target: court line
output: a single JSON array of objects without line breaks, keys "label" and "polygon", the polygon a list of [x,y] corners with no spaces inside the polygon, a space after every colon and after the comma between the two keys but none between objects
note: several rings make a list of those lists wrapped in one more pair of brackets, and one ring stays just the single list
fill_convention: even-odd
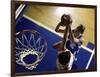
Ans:
[{"label": "court line", "polygon": [[[39,22],[33,19],[32,18],[27,16],[28,15],[24,15],[22,16],[33,22],[39,25],[40,26],[41,26],[46,29],[55,34],[63,38],[63,35],[60,34],[51,29]],[[88,51],[88,52],[93,53],[94,51],[82,45],[80,46]]]},{"label": "court line", "polygon": [[82,45],[81,46],[82,48],[87,50],[88,52],[93,53],[94,53],[94,50],[92,50]]},{"label": "court line", "polygon": [[[92,53],[88,62],[85,69],[88,69],[92,60],[93,56],[94,56],[95,52],[92,52]],[[95,51],[95,50],[96,49],[92,50]]]},{"label": "court line", "polygon": [[17,10],[16,11],[16,18],[14,19],[18,19],[17,18],[25,6],[25,4],[21,4]]},{"label": "court line", "polygon": [[22,7],[22,4],[17,8],[16,12],[16,16]]}]

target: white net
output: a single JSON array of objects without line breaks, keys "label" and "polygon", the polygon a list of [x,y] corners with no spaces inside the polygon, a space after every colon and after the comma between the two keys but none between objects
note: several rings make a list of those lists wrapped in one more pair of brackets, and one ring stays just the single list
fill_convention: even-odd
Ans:
[{"label": "white net", "polygon": [[[47,43],[43,36],[38,32],[33,30],[25,30],[16,34],[16,63],[24,66],[29,69],[31,68],[31,71],[34,67],[35,69],[38,64],[38,62],[40,62],[43,58],[44,57],[47,50]],[[28,61],[29,61],[33,58],[31,57],[28,59],[24,61],[24,58],[28,56],[29,55],[35,55],[36,57],[35,61],[29,63]]]}]

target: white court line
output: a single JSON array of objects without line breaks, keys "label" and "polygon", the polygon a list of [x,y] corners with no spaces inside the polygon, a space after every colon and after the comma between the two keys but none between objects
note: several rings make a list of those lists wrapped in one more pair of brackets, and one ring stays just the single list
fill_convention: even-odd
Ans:
[{"label": "white court line", "polygon": [[16,18],[14,19],[18,19],[17,18],[25,6],[25,4],[21,4],[17,10],[16,11]]},{"label": "white court line", "polygon": [[[25,15],[22,16],[33,22],[39,25],[40,26],[41,26],[46,29],[55,34],[61,37],[62,37],[64,36],[60,34],[51,29],[39,22]],[[85,69],[88,69],[89,66],[93,57],[95,49],[93,50],[90,49],[82,45],[80,46],[85,49],[89,52],[92,53],[87,64]]]},{"label": "white court line", "polygon": [[81,46],[81,47],[91,53],[94,53],[94,50],[92,50],[82,45]]},{"label": "white court line", "polygon": [[[95,53],[93,52],[91,55],[89,60],[87,64],[85,69],[88,69],[93,57]],[[96,49],[92,50],[95,51],[95,50]]]},{"label": "white court line", "polygon": [[17,8],[16,13],[17,15],[19,11],[22,7],[22,4]]}]

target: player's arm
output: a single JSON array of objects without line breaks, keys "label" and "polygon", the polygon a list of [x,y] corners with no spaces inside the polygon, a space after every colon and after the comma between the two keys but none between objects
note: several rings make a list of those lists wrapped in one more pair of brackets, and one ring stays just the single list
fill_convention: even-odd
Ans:
[{"label": "player's arm", "polygon": [[55,30],[57,32],[64,33],[65,30],[60,29],[60,26],[62,26],[61,23],[62,22],[58,23],[58,24]]},{"label": "player's arm", "polygon": [[74,37],[74,43],[77,43],[79,45],[83,44],[83,35],[82,37],[78,39]]},{"label": "player's arm", "polygon": [[81,39],[79,38],[75,38],[71,29],[71,27],[69,27],[69,38],[72,43],[80,43],[81,41]]},{"label": "player's arm", "polygon": [[75,58],[75,56],[70,52],[71,53],[71,57],[68,65],[68,70],[71,70],[72,68],[73,63]]},{"label": "player's arm", "polygon": [[[71,27],[69,27],[69,40],[73,43],[74,43],[76,39],[74,37],[73,33],[71,29]],[[78,41],[78,40],[77,39],[77,41]]]},{"label": "player's arm", "polygon": [[83,35],[82,36],[79,40],[79,43],[77,44],[82,45],[84,40]]}]

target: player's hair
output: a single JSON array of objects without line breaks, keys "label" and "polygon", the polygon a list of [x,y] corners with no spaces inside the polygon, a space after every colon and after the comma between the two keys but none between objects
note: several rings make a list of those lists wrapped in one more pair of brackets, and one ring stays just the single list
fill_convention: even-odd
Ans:
[{"label": "player's hair", "polygon": [[69,51],[65,52],[63,52],[58,55],[58,59],[59,63],[63,65],[64,66],[68,64],[70,60],[70,58],[71,56]]},{"label": "player's hair", "polygon": [[85,29],[85,27],[81,24],[75,29],[78,33],[79,31],[82,35],[84,33]]},{"label": "player's hair", "polygon": [[[64,14],[63,14],[61,18],[61,23],[65,26],[68,24],[72,23],[72,20],[70,15]],[[66,18],[67,19],[64,18],[65,16]]]}]

